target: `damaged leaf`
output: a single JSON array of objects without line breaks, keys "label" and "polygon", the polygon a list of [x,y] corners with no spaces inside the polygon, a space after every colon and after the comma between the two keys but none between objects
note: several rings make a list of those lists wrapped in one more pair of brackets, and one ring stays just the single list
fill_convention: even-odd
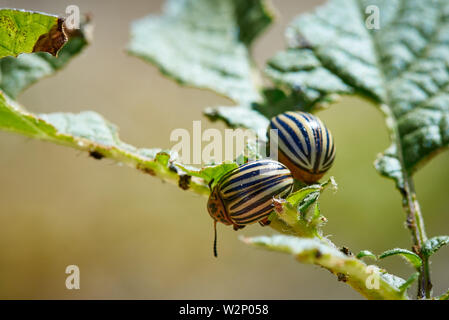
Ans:
[{"label": "damaged leaf", "polygon": [[0,58],[11,56],[15,57],[22,53],[43,52],[47,52],[56,57],[58,52],[67,40],[63,24],[63,19],[53,15],[37,12],[13,9],[0,9]]}]

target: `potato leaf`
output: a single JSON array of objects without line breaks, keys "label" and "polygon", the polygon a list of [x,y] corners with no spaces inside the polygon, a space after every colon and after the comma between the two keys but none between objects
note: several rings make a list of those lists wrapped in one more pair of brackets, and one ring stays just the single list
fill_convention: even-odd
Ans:
[{"label": "potato leaf", "polygon": [[185,174],[172,163],[176,160],[176,156],[170,152],[159,149],[136,148],[119,140],[117,128],[95,112],[90,111],[77,114],[65,113],[54,113],[37,115],[28,112],[19,105],[0,92],[0,129],[17,133],[38,139],[67,146],[89,152],[95,159],[108,158],[128,165],[151,175],[157,176],[164,180],[176,183],[183,189],[190,189],[198,193],[208,195],[209,191],[207,184],[201,179],[191,179],[185,180]]},{"label": "potato leaf", "polygon": [[[242,237],[241,239],[246,243],[270,250],[292,254],[299,262],[318,265],[329,270],[338,277],[338,279],[350,285],[368,299],[390,299],[395,300],[408,298],[406,292],[399,287],[405,283],[404,279],[382,272],[375,266],[369,266],[357,258],[346,255],[336,248],[324,241],[313,238],[308,239],[282,235],[269,236],[263,236],[248,238]],[[375,271],[379,276],[377,279],[379,285],[377,289],[374,287],[370,289],[367,284]]]},{"label": "potato leaf", "polygon": [[399,255],[401,256],[413,266],[417,269],[421,268],[422,262],[422,261],[420,257],[415,253],[405,249],[398,248],[394,248],[386,251],[382,253],[379,257],[379,259],[383,259],[387,257],[395,255]]},{"label": "potato leaf", "polygon": [[67,37],[63,28],[63,20],[53,15],[49,15],[44,13],[13,9],[0,9],[0,58],[11,56],[15,57],[22,53],[41,52],[47,52],[55,56],[61,48],[67,41]]},{"label": "potato leaf", "polygon": [[5,57],[0,60],[0,89],[10,97],[15,99],[23,90],[40,79],[44,77],[48,76],[61,69],[75,56],[79,54],[88,45],[90,34],[91,25],[87,21],[82,23],[81,28],[70,33],[67,44],[60,50],[57,57],[52,56],[46,53],[23,54],[16,58],[12,57]]},{"label": "potato leaf", "polygon": [[[449,2],[442,0],[331,0],[325,5],[318,8],[315,12],[302,15],[291,24],[287,31],[288,49],[270,60],[267,67],[267,74],[277,85],[301,95],[309,109],[334,100],[336,94],[356,93],[372,100],[381,106],[392,134],[393,145],[376,160],[376,167],[380,173],[395,180],[400,188],[403,184],[403,170],[409,174],[449,144]],[[380,13],[379,28],[369,26],[372,18],[366,12],[369,5],[376,6]]]},{"label": "potato leaf", "polygon": [[429,257],[439,250],[442,247],[449,244],[449,236],[437,236],[430,239],[429,239],[424,243],[423,252],[427,257]]},{"label": "potato leaf", "polygon": [[361,251],[355,256],[359,259],[366,257],[369,257],[375,260],[377,260],[377,256],[370,251],[368,250],[363,250]]},{"label": "potato leaf", "polygon": [[251,103],[260,99],[257,87],[258,77],[257,72],[254,68],[249,53],[249,48],[255,37],[271,23],[273,17],[266,0],[251,0],[247,1],[231,0],[168,0],[163,15],[159,16],[151,15],[133,23],[131,30],[131,39],[128,49],[130,53],[158,66],[164,74],[176,80],[180,83],[200,88],[207,88],[226,96],[239,103]]}]

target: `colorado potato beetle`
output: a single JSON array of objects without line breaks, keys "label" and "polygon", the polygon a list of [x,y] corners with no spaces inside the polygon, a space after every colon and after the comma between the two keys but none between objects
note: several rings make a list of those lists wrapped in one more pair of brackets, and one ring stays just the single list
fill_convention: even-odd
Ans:
[{"label": "colorado potato beetle", "polygon": [[306,112],[285,112],[271,119],[269,129],[277,129],[278,137],[278,160],[289,168],[295,178],[309,184],[318,181],[332,165],[336,152],[332,134],[318,117]]},{"label": "colorado potato beetle", "polygon": [[214,255],[217,256],[216,247],[216,223],[220,222],[226,225],[232,225],[235,231],[251,223],[258,222],[264,225],[269,223],[267,218],[273,209],[273,198],[286,196],[291,192],[294,181],[289,169],[279,162],[269,159],[264,159],[255,161],[249,162],[230,171],[220,178],[210,194],[207,206],[209,214],[214,220],[215,233],[214,248]]}]

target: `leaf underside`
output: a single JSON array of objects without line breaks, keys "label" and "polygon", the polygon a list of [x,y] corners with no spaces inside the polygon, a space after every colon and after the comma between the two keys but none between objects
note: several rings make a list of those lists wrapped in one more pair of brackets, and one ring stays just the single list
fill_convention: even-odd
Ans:
[{"label": "leaf underside", "polygon": [[[346,255],[336,248],[324,242],[317,239],[307,239],[281,235],[271,236],[263,236],[241,239],[246,243],[261,247],[267,249],[291,254],[300,262],[319,265],[327,269],[337,276],[341,280],[352,286],[356,290],[369,299],[408,299],[404,288],[400,288],[405,282],[403,279],[383,272],[375,266],[369,266],[360,260],[354,257]],[[378,273],[379,277],[379,288],[367,289],[368,278],[374,272]]]},{"label": "leaf underside", "polygon": [[[367,98],[380,105],[391,133],[393,144],[376,161],[376,167],[381,174],[395,180],[399,187],[403,187],[403,173],[410,174],[434,155],[449,145],[449,2],[442,0],[332,0],[312,13],[303,14],[293,21],[286,33],[288,48],[269,59],[265,72],[277,88],[257,92],[248,57],[229,56],[227,48],[243,48],[247,56],[249,41],[242,41],[234,28],[242,23],[240,18],[237,23],[227,23],[232,20],[224,12],[236,13],[234,0],[223,1],[218,7],[221,16],[220,20],[208,11],[216,2],[205,5],[202,0],[196,2],[172,0],[164,15],[145,18],[134,25],[130,51],[158,65],[162,70],[181,82],[198,87],[207,87],[232,98],[238,103],[238,107],[214,107],[206,109],[206,115],[213,120],[223,120],[231,127],[243,127],[252,129],[262,137],[269,118],[286,110],[306,110],[312,112],[336,100],[341,94],[357,94]],[[265,26],[270,20],[262,2],[252,2],[258,4],[251,10],[257,22]],[[380,24],[378,29],[369,26],[372,5],[379,9]],[[251,95],[242,94],[232,88],[221,85],[222,76],[228,79],[234,77],[232,83]],[[207,40],[202,31],[215,28],[214,40]],[[192,22],[197,15],[206,13],[210,19]],[[222,40],[222,35],[233,33],[229,30],[234,30],[230,43]],[[220,53],[211,59],[209,53],[216,53],[220,42]],[[197,14],[190,13],[198,5]],[[233,69],[224,72],[225,66]],[[172,31],[177,37],[174,42]]]},{"label": "leaf underside", "polygon": [[[171,0],[163,16],[151,16],[135,23],[132,30],[133,36],[129,49],[134,54],[156,62],[163,71],[179,81],[214,90],[230,97],[241,105],[241,109],[231,108],[241,113],[237,116],[223,109],[210,110],[211,116],[229,120],[230,126],[254,128],[258,133],[264,131],[268,123],[266,116],[273,115],[279,110],[316,108],[319,104],[333,101],[336,93],[370,92],[362,84],[358,87],[329,67],[329,62],[317,54],[317,49],[308,44],[305,49],[310,56],[306,68],[309,72],[318,67],[316,76],[322,77],[322,81],[316,82],[318,78],[303,77],[302,83],[309,83],[311,91],[284,82],[281,73],[276,81],[282,88],[267,89],[259,92],[257,81],[249,54],[249,46],[259,32],[269,24],[272,18],[264,0],[243,1],[236,0],[213,1]],[[21,91],[39,79],[58,70],[85,47],[87,42],[82,32],[78,36],[70,39],[56,59],[46,54],[31,54],[23,55],[17,59],[8,57],[0,60],[0,129],[86,151],[95,159],[108,158],[131,166],[167,181],[178,183],[180,187],[205,195],[209,194],[209,183],[217,180],[228,171],[236,167],[236,163],[226,163],[199,169],[189,168],[178,163],[176,154],[159,149],[136,148],[119,140],[117,128],[95,112],[89,111],[76,114],[67,113],[35,114],[28,112],[14,100]],[[317,203],[319,195],[326,184],[311,186],[309,190],[301,191],[282,204],[288,211],[271,218],[271,226],[309,239],[285,238],[250,240],[277,250],[281,249],[292,253],[301,261],[321,265],[344,279],[365,296],[375,299],[385,298],[398,299],[407,298],[401,287],[406,283],[403,279],[381,272],[381,291],[366,291],[367,266],[360,260],[342,253],[328,242],[316,238],[321,236],[316,227],[324,220],[320,213]],[[295,60],[296,59],[273,59],[269,65],[279,71],[288,66],[278,66]],[[381,92],[372,92],[372,98],[380,101]],[[313,203],[315,209],[311,217],[306,217]],[[364,81],[370,82],[369,77],[364,77]]]},{"label": "leaf underside", "polygon": [[[311,14],[304,14],[294,21],[287,31],[288,49],[280,53],[268,62],[266,73],[273,81],[287,90],[295,91],[303,97],[306,105],[316,105],[333,100],[333,94],[347,94],[356,93],[383,105],[383,110],[387,115],[387,124],[397,137],[392,137],[399,142],[394,144],[377,159],[376,166],[382,175],[395,179],[402,186],[402,168],[410,173],[436,153],[449,144],[449,2],[442,0],[332,0]],[[376,5],[380,13],[380,29],[368,29],[365,21],[369,21],[369,15],[365,11],[369,5]]]},{"label": "leaf underside", "polygon": [[449,244],[449,236],[437,236],[427,240],[424,244],[423,249],[423,253],[428,257],[429,257],[435,253],[442,247]]},{"label": "leaf underside", "polygon": [[252,0],[248,1],[230,0],[168,0],[162,16],[151,15],[133,23],[131,30],[131,39],[128,49],[130,53],[158,66],[163,73],[181,83],[195,87],[211,89],[240,103],[249,103],[259,100],[260,96],[255,83],[257,72],[253,68],[252,62],[249,54],[249,47],[256,36],[270,24],[273,18],[266,0]]}]

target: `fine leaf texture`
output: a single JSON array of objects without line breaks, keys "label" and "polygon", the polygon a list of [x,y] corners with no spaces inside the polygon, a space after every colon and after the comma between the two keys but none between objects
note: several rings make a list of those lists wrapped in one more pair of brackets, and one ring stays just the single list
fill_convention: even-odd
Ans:
[{"label": "fine leaf texture", "polygon": [[[270,236],[263,236],[241,239],[246,243],[258,246],[267,249],[291,254],[299,261],[303,263],[314,264],[321,266],[327,269],[337,276],[342,281],[347,283],[364,296],[369,299],[407,299],[406,291],[399,287],[405,283],[403,279],[381,272],[377,266],[369,266],[360,260],[354,257],[346,255],[338,249],[327,243],[314,238],[308,239],[282,235]],[[378,280],[379,288],[375,288],[369,289],[367,285],[369,278],[375,272],[379,275]]]},{"label": "fine leaf texture", "polygon": [[427,257],[429,257],[439,250],[442,247],[449,244],[449,236],[437,236],[430,239],[429,239],[424,243],[423,252]]},{"label": "fine leaf texture", "polygon": [[61,47],[65,44],[67,38],[63,30],[63,20],[53,15],[49,15],[44,13],[13,9],[0,9],[0,58],[7,56],[16,56],[22,53],[41,52],[47,52],[55,56]]},{"label": "fine leaf texture", "polygon": [[422,261],[420,257],[415,253],[405,249],[397,248],[393,248],[395,249],[388,250],[382,253],[379,257],[379,259],[381,259],[394,255],[399,255],[406,259],[409,263],[417,269],[421,268],[422,262]]},{"label": "fine leaf texture", "polygon": [[[444,0],[330,0],[327,4],[319,8],[313,13],[302,15],[293,22],[287,31],[288,49],[270,60],[267,67],[267,74],[277,85],[301,95],[309,108],[334,100],[334,95],[356,93],[370,99],[381,106],[387,117],[387,123],[392,133],[393,145],[376,160],[376,166],[380,173],[395,180],[402,187],[402,170],[410,174],[432,156],[449,145],[449,2]],[[379,29],[368,28],[372,11],[365,12],[371,5],[378,6],[380,20]]]},{"label": "fine leaf texture", "polygon": [[247,1],[233,0],[168,0],[162,16],[151,15],[133,23],[131,30],[131,39],[128,49],[130,53],[158,66],[163,73],[183,84],[200,88],[206,88],[228,97],[237,102],[245,104],[261,99],[257,88],[258,76],[251,60],[249,52],[251,43],[259,33],[269,25],[273,18],[266,0],[251,0]]}]

